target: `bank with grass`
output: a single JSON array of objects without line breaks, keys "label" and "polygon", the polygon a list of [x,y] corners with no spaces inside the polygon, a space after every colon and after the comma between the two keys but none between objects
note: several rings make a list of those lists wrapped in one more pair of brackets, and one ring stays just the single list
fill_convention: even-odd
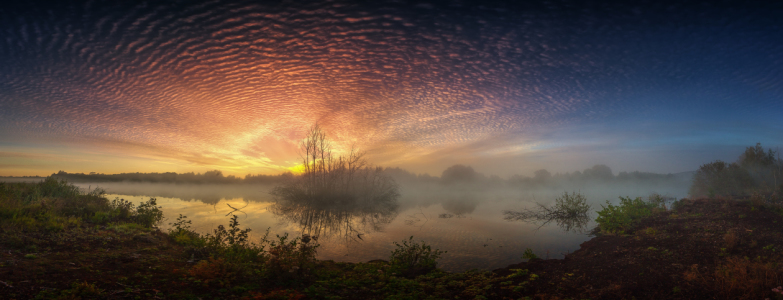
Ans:
[{"label": "bank with grass", "polygon": [[783,207],[775,199],[759,194],[741,199],[718,198],[682,199],[672,203],[653,197],[646,199],[621,198],[618,205],[608,204],[599,210],[597,236],[560,260],[541,260],[531,250],[519,254],[521,263],[493,271],[444,272],[436,267],[441,252],[414,238],[399,242],[387,259],[355,264],[316,260],[318,242],[316,236],[266,236],[258,243],[249,242],[247,229],[234,216],[208,234],[195,233],[187,216],[180,215],[172,223],[172,229],[164,232],[155,227],[164,219],[153,198],[141,203],[105,199],[100,189],[83,193],[66,182],[48,179],[38,183],[0,183],[0,298],[5,299],[419,299],[723,299],[783,299],[776,288],[783,284]]}]

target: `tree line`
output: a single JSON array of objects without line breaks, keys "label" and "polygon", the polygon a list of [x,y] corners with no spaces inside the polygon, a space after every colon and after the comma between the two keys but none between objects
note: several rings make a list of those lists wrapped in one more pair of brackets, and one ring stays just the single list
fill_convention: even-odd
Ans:
[{"label": "tree line", "polygon": [[693,181],[689,193],[693,197],[714,197],[718,196],[733,197],[743,197],[755,194],[761,194],[779,198],[783,197],[783,163],[778,152],[771,149],[765,150],[759,142],[755,146],[749,147],[741,154],[735,162],[730,163],[718,160],[702,165],[693,177]]}]

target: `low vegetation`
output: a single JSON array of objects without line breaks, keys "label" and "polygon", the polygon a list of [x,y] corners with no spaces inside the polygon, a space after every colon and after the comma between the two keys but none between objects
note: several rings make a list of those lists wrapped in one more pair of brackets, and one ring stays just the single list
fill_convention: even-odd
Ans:
[{"label": "low vegetation", "polygon": [[642,219],[649,216],[658,211],[666,210],[666,202],[673,200],[656,194],[651,194],[646,201],[639,197],[632,199],[629,197],[620,197],[620,201],[619,205],[613,205],[608,201],[606,201],[607,207],[602,206],[603,209],[597,212],[598,216],[596,219],[600,232],[607,234],[622,234],[626,231],[632,228]]}]

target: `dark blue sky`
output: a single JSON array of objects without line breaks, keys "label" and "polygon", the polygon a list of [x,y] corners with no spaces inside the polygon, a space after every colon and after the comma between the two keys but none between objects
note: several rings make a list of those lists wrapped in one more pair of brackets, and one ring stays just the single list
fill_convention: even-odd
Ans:
[{"label": "dark blue sky", "polygon": [[780,4],[718,2],[690,3],[656,1],[637,5],[575,1],[532,2],[517,6],[492,1],[411,3],[391,1],[360,4],[339,1],[259,3],[237,1],[146,3],[60,2],[49,4],[33,1],[0,8],[0,175],[42,175],[61,170],[72,172],[146,172],[223,170],[226,174],[277,173],[298,166],[296,147],[308,127],[318,121],[327,131],[339,153],[354,145],[366,151],[373,163],[435,174],[459,162],[491,175],[530,174],[541,167],[557,172],[580,170],[601,162],[616,171],[683,172],[716,159],[734,161],[744,148],[760,141],[764,147],[783,147],[783,46]]}]

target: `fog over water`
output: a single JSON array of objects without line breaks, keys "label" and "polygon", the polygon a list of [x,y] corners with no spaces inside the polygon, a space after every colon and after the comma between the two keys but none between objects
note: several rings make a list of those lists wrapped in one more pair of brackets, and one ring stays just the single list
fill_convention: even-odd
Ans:
[{"label": "fog over water", "polygon": [[[213,184],[109,183],[77,183],[83,189],[100,187],[106,190],[108,199],[121,198],[137,203],[155,196],[167,219],[161,227],[165,231],[180,213],[192,220],[194,230],[206,234],[220,224],[227,225],[231,214],[239,215],[240,226],[252,228],[251,237],[258,240],[269,227],[271,235],[287,233],[296,236],[305,233],[313,233],[313,226],[322,226],[318,258],[338,261],[361,262],[376,259],[387,259],[394,247],[392,242],[399,242],[412,236],[447,252],[440,261],[440,266],[451,271],[500,268],[520,261],[525,248],[530,248],[541,257],[562,258],[564,254],[578,249],[579,244],[591,238],[584,232],[567,232],[551,223],[539,228],[538,224],[503,220],[503,211],[532,208],[538,203],[549,205],[565,191],[576,191],[586,196],[593,209],[597,209],[608,200],[616,204],[619,196],[645,197],[653,192],[679,198],[687,196],[688,180],[673,180],[664,185],[638,182],[623,183],[613,182],[528,189],[501,184],[494,186],[482,184],[464,184],[460,186],[451,186],[436,182],[428,183],[401,182],[399,198],[394,209],[383,207],[339,208],[308,208],[307,215],[310,219],[303,221],[301,210],[288,210],[289,215],[274,207],[278,202],[268,193],[273,189],[273,185],[231,184]],[[594,227],[595,214],[592,210],[586,229]],[[350,225],[351,230],[343,230]]]}]

